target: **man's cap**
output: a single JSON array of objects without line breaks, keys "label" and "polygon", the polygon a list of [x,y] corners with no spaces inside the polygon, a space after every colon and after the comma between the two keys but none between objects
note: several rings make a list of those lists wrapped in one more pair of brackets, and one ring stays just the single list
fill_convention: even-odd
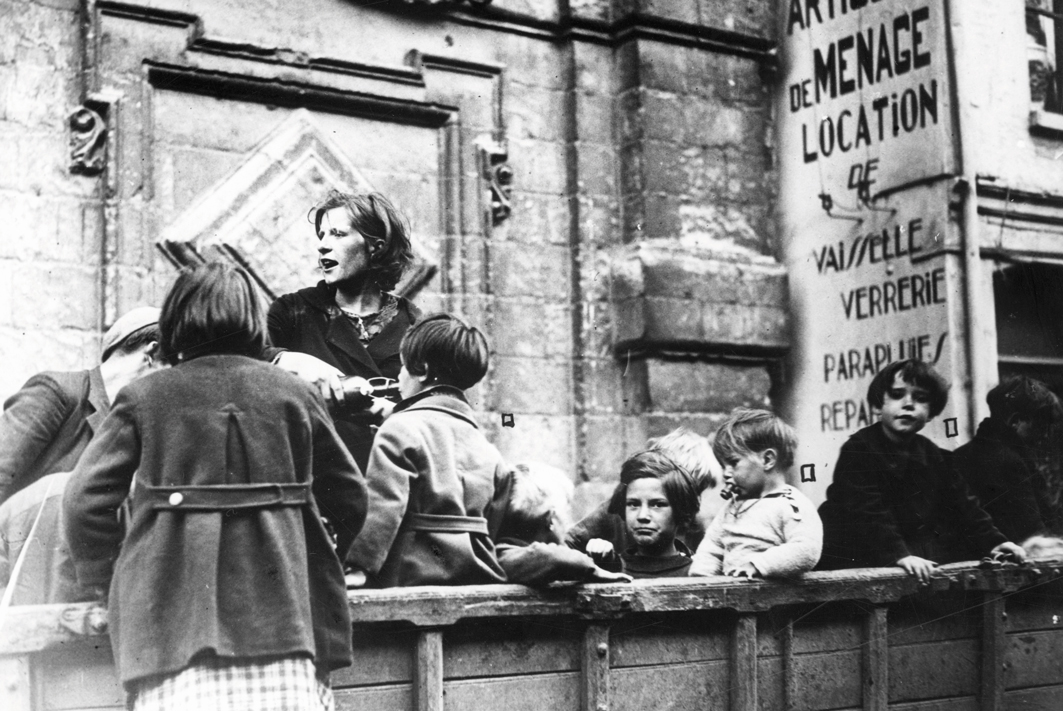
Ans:
[{"label": "man's cap", "polygon": [[158,324],[161,311],[157,307],[137,307],[124,314],[116,320],[103,336],[102,343],[102,356],[101,360],[105,361],[117,347],[130,336],[141,329]]}]

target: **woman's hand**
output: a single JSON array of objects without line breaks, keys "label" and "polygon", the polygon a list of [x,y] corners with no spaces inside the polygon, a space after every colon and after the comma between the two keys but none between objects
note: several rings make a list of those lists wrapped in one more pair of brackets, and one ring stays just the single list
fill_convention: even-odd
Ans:
[{"label": "woman's hand", "polygon": [[937,570],[937,563],[914,555],[910,555],[898,560],[896,564],[901,567],[909,574],[917,578],[922,585],[929,585],[931,574]]},{"label": "woman's hand", "polygon": [[348,589],[365,587],[367,581],[367,577],[365,572],[361,570],[353,568],[349,568],[345,574],[345,582]]},{"label": "woman's hand", "polygon": [[283,351],[274,361],[275,365],[309,383],[318,387],[327,402],[334,401],[338,402],[342,401],[342,389],[340,378],[345,374],[340,370],[313,355],[291,351]]}]

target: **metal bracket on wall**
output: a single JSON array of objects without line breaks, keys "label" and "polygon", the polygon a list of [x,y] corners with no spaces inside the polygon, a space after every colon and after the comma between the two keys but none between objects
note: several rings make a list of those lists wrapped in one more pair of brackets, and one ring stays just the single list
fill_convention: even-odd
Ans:
[{"label": "metal bracket on wall", "polygon": [[108,127],[108,120],[112,103],[104,100],[89,99],[70,113],[68,120],[70,131],[70,169],[72,173],[92,176],[102,173],[106,167]]},{"label": "metal bracket on wall", "polygon": [[509,217],[512,211],[511,198],[513,171],[508,162],[508,150],[505,143],[488,139],[482,139],[476,143],[480,151],[483,178],[488,182],[487,186],[490,192],[490,210],[493,225],[498,225]]}]

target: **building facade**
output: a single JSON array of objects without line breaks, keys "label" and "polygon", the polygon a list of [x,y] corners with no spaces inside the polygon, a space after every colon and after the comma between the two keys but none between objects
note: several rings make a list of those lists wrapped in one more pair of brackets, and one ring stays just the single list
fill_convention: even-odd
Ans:
[{"label": "building facade", "polygon": [[202,259],[230,259],[251,268],[268,298],[315,282],[315,239],[306,212],[329,187],[384,192],[409,215],[420,259],[402,287],[424,310],[451,309],[484,328],[493,346],[492,372],[473,395],[485,426],[510,460],[540,460],[570,472],[586,502],[603,496],[625,456],[679,423],[708,434],[735,405],[775,405],[797,425],[803,444],[795,476],[821,497],[840,443],[873,417],[862,397],[871,378],[889,360],[914,354],[933,362],[953,383],[951,403],[927,432],[948,448],[965,441],[984,410],[984,392],[1002,374],[1025,371],[1062,386],[1060,253],[1063,117],[1057,53],[1059,15],[1053,1],[853,0],[547,0],[231,3],[203,0],[2,0],[0,194],[7,226],[0,254],[0,392],[9,394],[37,369],[85,367],[96,360],[99,334],[124,309],[161,300],[178,266]]},{"label": "building facade", "polygon": [[268,298],[315,282],[315,238],[306,212],[329,187],[379,191],[394,199],[411,220],[420,260],[402,287],[424,310],[453,310],[484,328],[493,346],[492,372],[472,395],[493,438],[511,460],[541,460],[572,473],[587,498],[600,496],[626,454],[682,422],[706,434],[732,406],[769,403],[773,365],[789,346],[786,275],[777,255],[772,107],[775,7],[769,0],[402,2],[221,3],[208,0],[99,1],[3,0],[4,42],[0,54],[4,166],[0,195],[9,224],[0,256],[0,351],[8,364],[0,386],[7,393],[40,368],[82,368],[96,359],[98,335],[124,309],[161,300],[179,265],[203,259],[230,259],[251,268]]}]

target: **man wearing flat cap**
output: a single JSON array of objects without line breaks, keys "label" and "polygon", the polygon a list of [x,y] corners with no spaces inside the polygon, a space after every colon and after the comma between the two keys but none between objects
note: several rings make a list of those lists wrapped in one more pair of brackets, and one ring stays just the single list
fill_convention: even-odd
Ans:
[{"label": "man wearing flat cap", "polygon": [[89,370],[70,372],[47,371],[32,376],[21,389],[6,401],[0,420],[0,503],[45,476],[54,473],[71,471],[109,410],[113,398],[121,388],[153,368],[157,346],[159,308],[139,307],[118,318],[102,338],[102,364]]}]

